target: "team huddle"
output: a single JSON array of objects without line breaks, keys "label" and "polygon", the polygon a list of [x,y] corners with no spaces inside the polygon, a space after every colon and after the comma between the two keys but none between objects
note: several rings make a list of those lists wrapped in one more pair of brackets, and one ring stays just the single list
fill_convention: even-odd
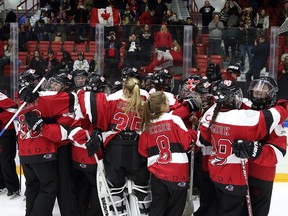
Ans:
[{"label": "team huddle", "polygon": [[200,195],[200,206],[193,215],[221,216],[268,215],[277,162],[286,154],[287,137],[282,124],[288,116],[286,99],[277,100],[277,83],[270,77],[261,77],[252,81],[248,90],[248,99],[243,99],[242,91],[233,80],[234,66],[228,79],[223,80],[214,68],[207,70],[206,76],[191,75],[181,82],[177,96],[171,93],[174,84],[172,75],[165,68],[144,76],[135,68],[124,68],[121,73],[122,80],[111,84],[102,76],[74,70],[72,74],[60,73],[51,77],[43,77],[31,69],[22,73],[19,82],[18,106],[24,105],[18,116],[17,137],[20,160],[26,180],[26,216],[46,215],[51,216],[57,198],[61,215],[74,216],[84,215],[175,216],[192,215],[193,210],[187,211],[187,206],[193,205],[192,200],[187,198],[193,191],[194,152],[202,153],[202,185]]}]

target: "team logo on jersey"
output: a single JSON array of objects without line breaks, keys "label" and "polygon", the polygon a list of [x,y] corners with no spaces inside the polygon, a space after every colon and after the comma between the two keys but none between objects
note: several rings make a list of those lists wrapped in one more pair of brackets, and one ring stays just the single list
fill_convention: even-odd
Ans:
[{"label": "team logo on jersey", "polygon": [[179,182],[178,185],[180,187],[186,187],[186,184],[188,183],[184,182]]},{"label": "team logo on jersey", "polygon": [[52,154],[50,153],[51,154],[46,154],[42,157],[45,159],[51,159],[52,158]]},{"label": "team logo on jersey", "polygon": [[86,164],[79,164],[80,167],[84,169],[88,167],[87,166]]},{"label": "team logo on jersey", "polygon": [[227,190],[232,192],[233,190],[234,192],[234,186],[232,185],[228,185],[224,188]]}]

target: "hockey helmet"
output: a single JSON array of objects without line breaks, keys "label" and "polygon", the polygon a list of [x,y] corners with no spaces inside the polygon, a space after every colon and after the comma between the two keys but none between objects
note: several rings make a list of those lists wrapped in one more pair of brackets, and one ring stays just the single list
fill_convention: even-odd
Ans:
[{"label": "hockey helmet", "polygon": [[193,98],[197,95],[201,96],[195,91],[195,89],[196,85],[200,83],[201,77],[198,75],[191,75],[183,81],[181,85],[179,85],[179,89],[178,93],[179,95],[179,99],[185,100],[186,99],[193,97]]},{"label": "hockey helmet", "polygon": [[121,78],[124,82],[128,77],[133,77],[138,79],[139,81],[141,78],[141,77],[140,73],[137,68],[133,67],[124,67],[121,72]]},{"label": "hockey helmet", "polygon": [[88,83],[86,87],[86,90],[96,92],[96,93],[99,92],[105,92],[108,87],[108,83],[107,83],[105,78],[102,76],[95,74],[90,74],[92,75],[88,76]]},{"label": "hockey helmet", "polygon": [[195,91],[201,95],[202,103],[202,108],[205,109],[209,107],[213,102],[213,95],[211,93],[211,89],[212,85],[211,84],[206,76],[204,76],[203,78],[202,76],[200,83],[197,84],[195,88]]},{"label": "hockey helmet", "polygon": [[83,87],[87,84],[88,78],[88,72],[84,70],[76,70],[72,72],[72,74],[74,81],[76,87],[81,88],[79,87]]},{"label": "hockey helmet", "polygon": [[216,101],[216,103],[221,105],[221,108],[233,109],[237,109],[241,106],[243,98],[242,90],[238,87],[236,86],[234,81],[230,80],[222,80],[218,85],[214,97]]},{"label": "hockey helmet", "polygon": [[155,71],[151,77],[151,83],[153,83],[154,87],[158,90],[163,90],[169,92],[173,90],[174,86],[174,80],[172,74],[166,69],[160,69],[162,70]]},{"label": "hockey helmet", "polygon": [[35,87],[43,76],[35,70],[33,69],[29,69],[21,73],[19,77],[19,81],[20,87],[31,86],[31,87]]},{"label": "hockey helmet", "polygon": [[48,89],[54,91],[58,91],[58,92],[62,91],[66,91],[72,87],[73,79],[72,75],[67,73],[62,73],[52,76],[48,81]]},{"label": "hockey helmet", "polygon": [[272,106],[276,103],[277,98],[278,86],[276,82],[273,78],[269,77],[265,77],[263,76],[258,79],[252,80],[248,89],[248,98],[251,100],[252,104],[252,108],[254,108],[258,110],[271,107]]}]

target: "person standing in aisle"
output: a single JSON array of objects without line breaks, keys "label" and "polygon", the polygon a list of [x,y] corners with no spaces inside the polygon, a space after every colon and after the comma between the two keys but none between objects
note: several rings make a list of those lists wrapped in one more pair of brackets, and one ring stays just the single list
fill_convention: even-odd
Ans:
[{"label": "person standing in aisle", "polygon": [[[20,189],[18,175],[17,177],[15,160],[16,152],[16,132],[13,124],[11,124],[3,134],[0,138],[0,194],[7,192],[7,196],[11,199],[15,197],[20,195],[19,190]],[[4,94],[0,92],[0,127],[1,131],[12,117],[18,106],[13,100],[9,98]]]},{"label": "person standing in aisle", "polygon": [[157,91],[149,96],[148,101],[145,102],[143,108],[143,115],[141,121],[141,129],[142,133],[140,136],[138,151],[143,157],[148,158],[147,164],[148,170],[152,173],[151,178],[152,201],[150,209],[149,216],[181,216],[184,210],[186,201],[187,191],[189,184],[189,161],[186,152],[190,146],[192,138],[181,118],[170,113],[166,113],[169,111],[169,104],[165,95],[162,91]]}]

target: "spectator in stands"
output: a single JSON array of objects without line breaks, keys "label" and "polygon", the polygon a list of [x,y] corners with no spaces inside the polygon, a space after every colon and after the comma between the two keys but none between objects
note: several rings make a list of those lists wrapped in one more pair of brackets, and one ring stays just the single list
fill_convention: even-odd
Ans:
[{"label": "spectator in stands", "polygon": [[129,0],[128,3],[130,10],[134,12],[135,16],[138,17],[139,15],[139,11],[138,13],[139,9],[138,1],[134,0]]},{"label": "spectator in stands", "polygon": [[[230,60],[233,61],[233,58],[234,60],[237,44],[237,40],[238,28],[233,26],[233,23],[229,21],[228,24],[228,25],[223,34],[224,46],[225,56],[226,60],[230,62]],[[229,47],[231,47],[231,57],[229,51]]]},{"label": "spectator in stands", "polygon": [[59,22],[59,20],[54,11],[50,11],[50,15],[48,16],[50,19],[52,24],[58,24]]},{"label": "spectator in stands", "polygon": [[153,34],[151,31],[151,30],[150,26],[146,24],[142,29],[142,34],[141,32],[140,36],[141,52],[141,64],[142,66],[146,66],[151,62],[152,52],[154,40]]},{"label": "spectator in stands", "polygon": [[155,42],[154,46],[156,50],[154,51],[160,50],[165,52],[167,50],[171,50],[173,46],[172,39],[172,37],[169,31],[168,30],[167,25],[166,23],[162,23],[160,30],[155,35]]},{"label": "spectator in stands", "polygon": [[119,1],[115,1],[115,6],[119,11],[120,15],[125,9],[127,4],[128,4],[128,0],[117,0]]},{"label": "spectator in stands", "polygon": [[212,6],[211,6],[209,1],[207,0],[204,2],[204,6],[200,8],[199,12],[202,14],[202,24],[203,30],[202,28],[202,33],[208,33],[208,26],[210,22],[211,22],[213,17],[212,16],[212,15],[215,10],[216,9]]},{"label": "spectator in stands", "polygon": [[135,22],[137,23],[136,24],[132,26],[130,34],[134,33],[137,37],[138,38],[139,38],[142,32],[142,29],[143,25],[142,27],[139,20]]},{"label": "spectator in stands", "polygon": [[280,80],[284,80],[284,76],[286,81],[288,80],[288,56],[287,54],[283,54],[286,55],[283,61],[281,60],[278,67],[278,75],[277,79],[278,81]]},{"label": "spectator in stands", "polygon": [[[240,53],[241,53],[245,60],[246,56],[246,54],[248,55],[249,67],[251,66],[252,55],[251,50],[257,37],[257,33],[255,29],[251,27],[251,23],[249,22],[245,23],[247,24],[242,24],[240,25],[238,30],[237,39],[239,46]],[[240,69],[243,71],[245,68]]]},{"label": "spectator in stands", "polygon": [[29,41],[31,38],[32,30],[32,26],[28,17],[27,19],[26,17],[25,21],[21,26],[21,30],[24,34],[25,32],[25,37],[26,41]]},{"label": "spectator in stands", "polygon": [[88,21],[89,13],[85,7],[83,3],[83,0],[79,0],[77,8],[74,14],[74,20],[76,24],[75,23],[76,31],[76,40],[85,40],[87,39],[86,28],[88,28]]},{"label": "spectator in stands", "polygon": [[219,20],[219,15],[215,14],[213,20],[209,23],[208,27],[209,31],[209,42],[208,46],[209,46],[208,53],[209,57],[211,55],[221,55],[221,44],[223,33],[224,27],[223,23]]},{"label": "spectator in stands", "polygon": [[196,43],[196,39],[199,31],[199,28],[194,24],[192,19],[191,17],[187,17],[186,20],[185,26],[186,25],[192,25],[192,29],[193,33],[192,37],[194,45]]},{"label": "spectator in stands", "polygon": [[85,70],[87,73],[89,70],[89,63],[85,57],[83,52],[79,52],[78,54],[78,58],[74,61],[73,67],[73,71],[80,70]]},{"label": "spectator in stands", "polygon": [[62,58],[60,62],[59,71],[64,72],[71,73],[71,71],[73,71],[74,60],[72,58],[69,52],[65,51],[63,51],[62,56]]},{"label": "spectator in stands", "polygon": [[266,12],[265,9],[263,9],[259,12],[261,13],[257,13],[254,19],[254,23],[256,28],[260,28],[258,29],[262,31],[261,32],[265,33],[266,31],[269,27],[269,16]]},{"label": "spectator in stands", "polygon": [[246,81],[249,82],[252,80],[251,78],[253,75],[253,79],[259,79],[261,70],[266,66],[267,60],[270,53],[270,49],[269,45],[266,41],[266,37],[264,35],[260,35],[251,50],[251,52],[253,55],[249,71],[246,74]]},{"label": "spectator in stands", "polygon": [[230,14],[229,10],[230,12],[230,6],[229,2],[226,1],[223,8],[221,9],[219,17],[220,20],[224,25],[226,28],[229,18]]},{"label": "spectator in stands", "polygon": [[41,20],[37,20],[35,23],[34,32],[35,37],[36,35],[37,41],[43,41],[44,39],[44,20],[40,19]]},{"label": "spectator in stands", "polygon": [[105,65],[104,75],[106,79],[110,81],[115,81],[111,79],[117,79],[121,75],[119,74],[118,73],[118,65],[120,61],[120,49],[121,45],[120,41],[116,38],[116,35],[114,31],[110,31],[106,41],[104,43],[105,55],[104,59]]},{"label": "spectator in stands", "polygon": [[89,64],[89,72],[91,73],[95,73],[96,75],[99,69],[98,58],[98,56],[96,52],[94,54],[93,60],[92,58]]},{"label": "spectator in stands", "polygon": [[132,24],[133,26],[135,22],[136,15],[132,9],[131,11],[128,3],[125,8],[126,9],[121,12],[121,18],[122,32],[124,40],[126,40],[128,38],[131,31]]},{"label": "spectator in stands", "polygon": [[43,57],[39,52],[40,51],[36,50],[35,49],[34,54],[30,62],[29,67],[31,69],[33,69],[43,76],[45,75],[46,71],[45,71],[47,68],[47,63],[45,59]]},{"label": "spectator in stands", "polygon": [[62,1],[61,5],[63,10],[67,12],[65,13],[68,13],[70,16],[69,12],[71,11],[71,7],[70,2],[69,0],[62,0]]},{"label": "spectator in stands", "polygon": [[53,24],[51,22],[50,18],[47,18],[47,20],[45,24],[44,25],[44,40],[46,41],[50,41],[50,42],[54,41],[55,37],[55,28]]},{"label": "spectator in stands", "polygon": [[3,48],[4,53],[2,57],[0,59],[0,77],[4,75],[4,69],[5,65],[10,64],[10,58],[12,54],[12,43],[11,39],[8,39],[7,45],[6,43]]},{"label": "spectator in stands", "polygon": [[141,0],[139,4],[139,16],[140,16],[145,12],[149,11],[149,10],[151,7],[149,0]]},{"label": "spectator in stands", "polygon": [[283,9],[281,10],[279,22],[279,26],[281,26],[284,22],[288,16],[288,1],[285,1],[284,4]]},{"label": "spectator in stands", "polygon": [[155,11],[156,10],[152,9],[151,10],[143,12],[139,18],[140,24],[142,25],[146,24],[150,25],[154,24],[154,21]]},{"label": "spectator in stands", "polygon": [[163,18],[166,11],[167,11],[167,7],[165,3],[160,0],[156,0],[156,3],[155,1],[153,5],[152,3],[152,7],[155,11],[154,22],[156,24],[161,24],[163,22]]},{"label": "spectator in stands", "polygon": [[172,7],[172,0],[164,0],[164,2],[166,5],[167,9],[170,9],[171,11]]},{"label": "spectator in stands", "polygon": [[59,67],[60,65],[56,55],[53,50],[48,50],[48,57],[46,58],[47,66],[46,70],[45,70],[47,74],[49,71],[49,77],[50,77],[56,74],[57,71],[58,73]]},{"label": "spectator in stands", "polygon": [[94,7],[94,3],[93,0],[84,0],[84,5],[88,12],[90,13],[93,7]]},{"label": "spectator in stands", "polygon": [[[69,26],[68,26],[63,18],[61,18],[60,21],[60,23],[56,25],[56,36],[60,37],[60,40],[57,41],[61,41],[63,42],[67,40],[67,32],[69,32]],[[56,38],[55,39],[56,41]]]},{"label": "spectator in stands", "polygon": [[140,59],[139,57],[141,53],[141,48],[139,38],[137,38],[136,34],[132,33],[133,34],[130,34],[128,42],[126,43],[125,50],[126,52],[124,61],[123,65],[126,67],[133,67],[138,68],[141,66],[140,63]]}]

